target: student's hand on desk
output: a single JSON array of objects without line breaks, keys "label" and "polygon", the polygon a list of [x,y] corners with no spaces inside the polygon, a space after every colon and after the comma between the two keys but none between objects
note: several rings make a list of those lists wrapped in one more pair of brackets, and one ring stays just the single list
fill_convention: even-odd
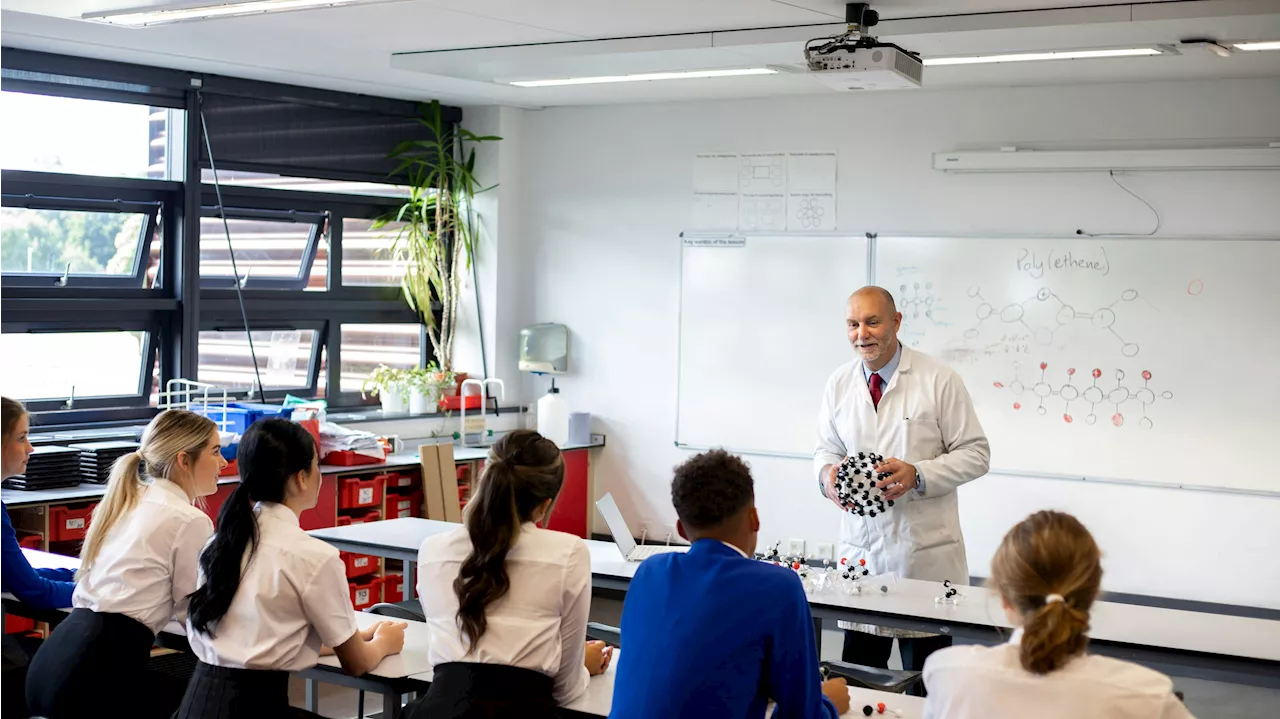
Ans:
[{"label": "student's hand on desk", "polygon": [[824,695],[832,702],[836,709],[838,714],[842,715],[849,711],[850,707],[850,698],[848,692],[846,680],[842,677],[836,677],[823,682],[821,688]]},{"label": "student's hand on desk", "polygon": [[877,486],[882,487],[883,497],[887,500],[895,500],[901,497],[916,487],[918,474],[914,466],[896,458],[888,458],[876,468],[876,472],[887,472],[892,475],[883,480],[877,480]]},{"label": "student's hand on desk", "polygon": [[396,654],[402,651],[404,643],[404,635],[407,624],[403,622],[381,621],[372,625],[362,632],[362,636],[367,633],[366,641],[377,641],[382,645],[387,654]]},{"label": "student's hand on desk", "polygon": [[591,676],[596,676],[602,674],[607,670],[612,657],[613,647],[609,646],[603,641],[586,641],[584,663]]}]

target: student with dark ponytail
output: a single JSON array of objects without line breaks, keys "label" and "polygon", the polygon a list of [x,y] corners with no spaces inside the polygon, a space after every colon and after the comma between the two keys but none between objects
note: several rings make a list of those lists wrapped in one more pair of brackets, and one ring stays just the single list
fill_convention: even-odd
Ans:
[{"label": "student with dark ponytail", "polygon": [[[0,568],[0,589],[15,596],[21,602],[35,609],[59,609],[71,606],[74,587],[74,572],[65,569],[33,568],[24,554],[5,505],[0,501],[2,564]],[[27,665],[40,640],[5,633],[3,637],[3,671],[0,689],[0,717],[29,716],[24,691]],[[29,418],[25,408],[19,401],[0,396],[0,437],[2,444],[0,480],[23,474],[29,457],[34,450],[28,438]]]},{"label": "student with dark ponytail", "polygon": [[537,527],[549,515],[564,478],[564,462],[555,444],[533,431],[519,429],[504,436],[492,446],[485,470],[466,509],[463,527],[427,539],[420,548],[418,590],[430,632],[429,655],[434,668],[433,684],[424,699],[410,710],[408,719],[538,718],[555,716],[556,707],[573,701],[585,692],[589,675],[603,673],[612,655],[603,642],[585,642],[590,600],[590,556],[585,544],[575,536]]},{"label": "student with dark ponytail", "polygon": [[957,646],[931,654],[924,667],[924,680],[929,691],[924,712],[925,718],[1062,719],[1089,717],[1100,719],[1188,719],[1192,716],[1173,692],[1169,677],[1139,665],[1086,653],[1090,609],[1099,592],[1102,574],[1101,552],[1087,529],[1073,515],[1041,510],[1009,530],[993,558],[989,585],[1000,595],[1005,612],[1016,629],[1009,643],[993,647]]},{"label": "student with dark ponytail", "polygon": [[270,419],[253,423],[242,437],[236,457],[242,480],[220,511],[217,530],[200,557],[200,585],[191,596],[186,632],[193,654],[200,660],[175,719],[251,719],[309,714],[288,705],[288,672],[313,667],[326,646],[332,648],[346,672],[358,676],[376,667],[383,658],[402,650],[404,623],[381,622],[363,631],[358,631],[342,562],[336,549],[301,530],[298,515],[316,505],[321,480],[315,441],[303,427],[284,420]]}]

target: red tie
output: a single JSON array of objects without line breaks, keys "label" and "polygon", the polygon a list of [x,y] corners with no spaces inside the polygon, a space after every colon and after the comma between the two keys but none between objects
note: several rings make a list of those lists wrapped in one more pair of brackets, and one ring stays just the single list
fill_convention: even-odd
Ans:
[{"label": "red tie", "polygon": [[873,405],[878,409],[878,405],[882,397],[882,388],[883,378],[877,373],[873,373],[869,379],[869,384],[870,394],[873,401]]}]

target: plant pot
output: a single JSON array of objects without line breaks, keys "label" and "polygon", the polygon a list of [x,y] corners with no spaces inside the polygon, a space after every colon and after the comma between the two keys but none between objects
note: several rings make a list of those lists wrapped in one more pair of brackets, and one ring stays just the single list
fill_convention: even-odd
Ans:
[{"label": "plant pot", "polygon": [[401,414],[407,411],[406,403],[398,385],[394,385],[383,389],[379,392],[379,398],[381,402],[382,412],[390,414]]},{"label": "plant pot", "polygon": [[416,415],[432,413],[438,411],[438,402],[439,392],[437,388],[433,388],[428,390],[414,390],[409,399],[409,412]]},{"label": "plant pot", "polygon": [[469,378],[469,374],[464,372],[457,372],[455,375],[455,383],[449,390],[447,396],[457,396],[461,394],[461,389],[464,382]]}]

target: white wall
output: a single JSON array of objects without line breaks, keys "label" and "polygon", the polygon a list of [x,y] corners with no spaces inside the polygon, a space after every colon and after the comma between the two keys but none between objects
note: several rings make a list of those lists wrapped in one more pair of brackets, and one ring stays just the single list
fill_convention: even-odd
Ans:
[{"label": "white wall", "polygon": [[[661,535],[675,522],[669,499],[670,469],[688,455],[674,446],[679,257],[678,233],[688,226],[692,155],[697,151],[839,149],[839,229],[949,234],[1008,233],[1138,232],[1150,228],[1150,213],[1100,174],[953,176],[930,170],[931,152],[1012,144],[1081,148],[1280,138],[1280,81],[1259,80],[832,95],[772,100],[555,109],[521,113],[519,221],[503,227],[519,234],[519,320],[564,322],[572,329],[571,374],[560,382],[572,407],[595,413],[595,430],[609,435],[595,472],[598,491],[612,491],[637,532],[642,525]],[[992,475],[962,489],[962,517],[973,574],[984,575],[993,549],[1006,529],[1034,509],[1054,506],[1076,514],[1093,529],[1106,553],[1108,590],[1280,607],[1280,579],[1273,552],[1280,547],[1280,500]],[[1187,235],[1280,234],[1280,173],[1148,173],[1127,178],[1127,184],[1161,209],[1165,233]],[[795,537],[814,543],[835,541],[838,512],[818,496],[808,462],[752,457],[765,540]],[[1199,337],[1188,337],[1188,351],[1205,352],[1207,370],[1230,392],[1230,344],[1249,338],[1225,336],[1208,326]],[[761,395],[758,423],[797,421],[768,413],[768,397]],[[1233,467],[1225,456],[1225,471],[1264,472],[1267,467]]]}]

